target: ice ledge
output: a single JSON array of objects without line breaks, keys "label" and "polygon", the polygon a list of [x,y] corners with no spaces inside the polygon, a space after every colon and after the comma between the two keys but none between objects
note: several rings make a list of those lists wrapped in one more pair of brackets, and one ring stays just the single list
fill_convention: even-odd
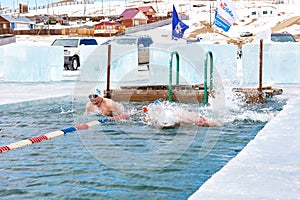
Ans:
[{"label": "ice ledge", "polygon": [[202,185],[188,200],[211,199],[228,199],[232,200],[237,199],[251,199],[255,200],[260,199],[299,199],[300,193],[300,161],[299,157],[300,147],[300,122],[299,124],[300,108],[297,102],[300,102],[300,95],[299,97],[300,88],[295,88],[293,98],[289,99],[283,110],[265,126],[249,144],[234,158]]}]

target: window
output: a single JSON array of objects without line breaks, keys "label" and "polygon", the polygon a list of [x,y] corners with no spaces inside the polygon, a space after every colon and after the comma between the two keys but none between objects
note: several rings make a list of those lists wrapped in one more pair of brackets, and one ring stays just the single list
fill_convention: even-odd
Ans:
[{"label": "window", "polygon": [[78,43],[78,39],[57,39],[57,41],[56,39],[52,45],[53,46],[57,46],[72,47],[77,47]]},{"label": "window", "polygon": [[294,37],[291,34],[287,33],[272,33],[271,36],[271,40],[274,42],[296,42]]},{"label": "window", "polygon": [[97,45],[97,43],[95,39],[83,39],[80,41],[80,45]]}]

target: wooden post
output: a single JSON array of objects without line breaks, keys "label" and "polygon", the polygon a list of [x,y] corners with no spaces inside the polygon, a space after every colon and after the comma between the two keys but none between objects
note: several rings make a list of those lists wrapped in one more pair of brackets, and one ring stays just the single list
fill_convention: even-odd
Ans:
[{"label": "wooden post", "polygon": [[265,98],[262,96],[264,96],[262,90],[262,79],[263,63],[263,39],[261,39],[260,42],[260,56],[259,60],[260,58],[259,65],[259,80],[258,95],[258,103],[265,103]]},{"label": "wooden post", "polygon": [[259,60],[260,58],[259,63],[259,84],[258,91],[261,92],[262,92],[262,78],[263,62],[263,41],[261,38],[260,43],[260,56]]},{"label": "wooden post", "polygon": [[107,98],[111,98],[110,89],[110,73],[111,57],[111,44],[109,44],[108,47],[108,56],[107,71],[107,81],[106,96]]}]

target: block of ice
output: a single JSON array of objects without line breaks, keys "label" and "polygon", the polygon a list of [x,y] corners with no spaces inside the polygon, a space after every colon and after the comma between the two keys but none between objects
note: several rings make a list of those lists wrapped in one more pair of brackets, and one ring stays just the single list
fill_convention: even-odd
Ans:
[{"label": "block of ice", "polygon": [[80,46],[80,55],[81,69],[80,80],[83,81],[99,81],[100,77],[105,75],[106,74],[107,66],[107,59],[108,53],[107,55],[108,50],[106,45],[96,46],[92,45],[88,45],[86,46]]},{"label": "block of ice", "polygon": [[41,82],[58,81],[62,79],[63,62],[63,47],[35,46],[31,46],[15,44],[6,45],[4,49],[4,66],[3,75],[5,81],[16,82]]},{"label": "block of ice", "polygon": [[138,47],[135,45],[123,45],[113,44],[111,48],[112,49],[111,70],[111,80],[113,81],[117,81],[122,80],[122,82],[127,82],[136,80],[137,76],[138,68]]},{"label": "block of ice", "polygon": [[[177,52],[179,56],[179,80],[180,84],[195,83],[203,83],[203,71],[204,67],[205,53],[203,49],[198,45],[187,45],[183,44],[180,45],[172,46],[165,44],[154,44],[150,50],[150,80],[152,83],[169,84],[169,79],[170,61],[172,52]],[[176,83],[177,59],[176,53],[174,53],[172,59],[172,81],[174,84]]]},{"label": "block of ice", "polygon": [[[133,80],[136,78],[136,74],[138,70],[137,67],[138,65],[137,48],[135,45],[118,45],[115,44],[111,45],[110,72],[110,80],[114,82],[120,82],[122,79],[122,82]],[[107,76],[108,58],[108,45],[102,45],[95,48],[88,46],[84,46],[80,48],[81,54],[81,58],[82,64],[80,81],[106,81]]]},{"label": "block of ice", "polygon": [[215,69],[217,70],[217,72],[223,81],[223,82],[226,81],[232,83],[237,83],[238,80],[237,75],[237,47],[236,45],[218,44],[203,44],[199,43],[200,46],[206,51],[210,51],[213,53]]},{"label": "block of ice", "polygon": [[[263,71],[262,73],[263,83],[300,83],[300,67],[299,69],[300,61],[300,43],[267,43],[263,45],[263,60],[262,58],[263,66]],[[243,82],[251,84],[258,83],[259,77],[259,54],[260,50],[259,44],[247,44],[243,46]]]}]

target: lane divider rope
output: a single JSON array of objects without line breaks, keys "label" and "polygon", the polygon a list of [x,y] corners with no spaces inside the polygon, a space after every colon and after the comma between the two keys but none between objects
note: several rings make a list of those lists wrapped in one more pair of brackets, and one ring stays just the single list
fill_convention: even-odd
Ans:
[{"label": "lane divider rope", "polygon": [[115,117],[108,117],[102,118],[96,121],[93,121],[82,124],[77,125],[65,128],[64,129],[52,132],[42,135],[27,139],[23,140],[3,146],[0,146],[0,153],[4,153],[4,152],[20,148],[47,140],[62,136],[68,133],[74,132],[78,130],[85,130],[102,123],[105,123],[111,121],[123,120],[127,119],[131,116],[141,112],[147,112],[148,108],[145,106],[143,106],[142,110],[135,113],[131,115],[126,115],[126,114]]},{"label": "lane divider rope", "polygon": [[52,132],[42,135],[27,139],[19,141],[19,142],[12,143],[4,146],[0,146],[0,153],[4,153],[4,152],[20,148],[37,143],[41,142],[45,140],[49,140],[54,138],[62,136],[68,133],[74,132],[78,130],[85,130],[102,123],[119,120],[126,119],[128,118],[128,116],[126,117],[119,116],[121,117],[107,117],[100,119],[96,121],[93,121],[86,123],[65,128],[64,129]]}]

